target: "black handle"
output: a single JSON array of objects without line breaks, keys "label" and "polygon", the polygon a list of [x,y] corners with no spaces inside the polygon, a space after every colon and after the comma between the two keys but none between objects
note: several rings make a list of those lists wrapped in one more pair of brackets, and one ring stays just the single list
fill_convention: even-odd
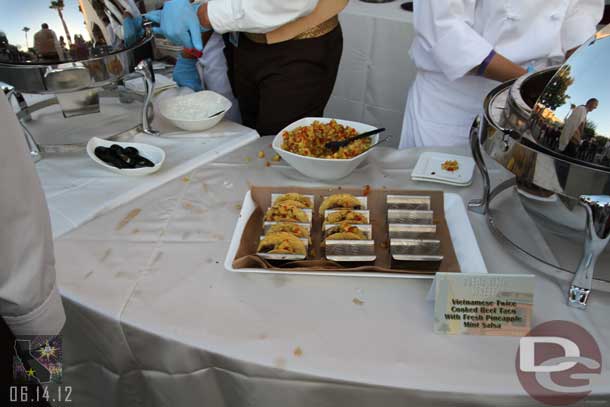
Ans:
[{"label": "black handle", "polygon": [[386,130],[385,128],[380,128],[367,132],[363,133],[350,139],[346,140],[347,145],[348,144],[352,142],[357,140],[375,135],[382,132]]},{"label": "black handle", "polygon": [[386,130],[385,128],[379,128],[361,134],[345,140],[341,141],[335,141],[326,143],[325,147],[331,150],[335,150],[344,147],[357,140],[369,137],[382,132]]}]

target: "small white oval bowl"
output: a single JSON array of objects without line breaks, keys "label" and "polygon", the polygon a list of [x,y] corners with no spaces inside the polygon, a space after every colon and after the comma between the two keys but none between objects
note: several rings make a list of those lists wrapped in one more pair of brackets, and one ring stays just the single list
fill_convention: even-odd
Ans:
[{"label": "small white oval bowl", "polygon": [[[202,131],[207,130],[217,125],[223,119],[225,115],[232,107],[232,102],[225,97],[215,92],[208,91],[199,92],[168,98],[161,101],[159,111],[164,118],[179,128],[188,131]],[[177,116],[173,116],[168,113],[169,106],[180,101],[191,101],[199,103],[204,103],[210,106],[201,118],[189,119],[182,118]],[[224,113],[211,118],[209,116],[221,111]]]},{"label": "small white oval bowl", "polygon": [[[118,174],[129,176],[142,176],[154,173],[160,169],[164,162],[166,157],[165,151],[158,147],[146,144],[138,143],[116,142],[95,137],[90,139],[87,145],[87,152],[90,158],[100,165]],[[120,169],[106,163],[95,155],[95,149],[98,147],[109,147],[114,144],[117,144],[124,148],[127,147],[133,147],[137,149],[142,157],[146,158],[155,164],[154,167],[148,167],[129,169]]]},{"label": "small white oval bowl", "polygon": [[[327,123],[333,120],[342,125],[354,128],[358,134],[374,130],[376,127],[357,122],[328,118],[304,118],[291,124],[278,133],[274,139],[272,145],[273,149],[290,165],[304,175],[314,179],[328,181],[340,179],[349,175],[366,159],[370,152],[370,149],[363,153],[351,159],[329,159],[310,157],[299,155],[282,149],[283,136],[281,135],[286,131],[290,131],[299,127],[311,125],[315,121],[319,121],[323,123]],[[379,141],[379,134],[370,137],[373,145]]]}]

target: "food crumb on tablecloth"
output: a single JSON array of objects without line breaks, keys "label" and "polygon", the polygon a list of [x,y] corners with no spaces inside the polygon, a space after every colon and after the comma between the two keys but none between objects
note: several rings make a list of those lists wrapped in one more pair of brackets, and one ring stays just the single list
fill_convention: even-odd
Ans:
[{"label": "food crumb on tablecloth", "polygon": [[163,252],[158,252],[157,254],[151,263],[151,267],[158,263],[159,261],[163,256]]},{"label": "food crumb on tablecloth", "polygon": [[258,158],[262,159],[265,158],[265,152],[262,150],[261,149],[258,153]]},{"label": "food crumb on tablecloth", "polygon": [[100,262],[104,262],[110,255],[112,251],[111,247],[110,249],[109,247],[105,252],[100,259]]},{"label": "food crumb on tablecloth", "polygon": [[186,183],[190,182],[190,177],[186,176],[185,175],[182,179],[183,182]]},{"label": "food crumb on tablecloth", "polygon": [[364,305],[364,301],[363,301],[360,299],[356,297],[354,297],[352,301],[355,305],[361,306]]},{"label": "food crumb on tablecloth", "polygon": [[301,357],[303,355],[303,351],[300,346],[299,346],[294,349],[293,353],[295,357]]},{"label": "food crumb on tablecloth", "polygon": [[139,208],[135,208],[128,213],[117,225],[115,229],[115,230],[119,231],[123,229],[128,223],[140,214],[142,210]]},{"label": "food crumb on tablecloth", "polygon": [[272,164],[268,161],[265,162],[265,167],[270,167],[271,165]]},{"label": "food crumb on tablecloth", "polygon": [[275,367],[282,369],[284,369],[286,365],[286,361],[285,358],[281,357],[278,357],[274,359],[273,363]]},{"label": "food crumb on tablecloth", "polygon": [[279,154],[275,154],[272,159],[272,161],[279,162],[281,160],[281,156]]}]

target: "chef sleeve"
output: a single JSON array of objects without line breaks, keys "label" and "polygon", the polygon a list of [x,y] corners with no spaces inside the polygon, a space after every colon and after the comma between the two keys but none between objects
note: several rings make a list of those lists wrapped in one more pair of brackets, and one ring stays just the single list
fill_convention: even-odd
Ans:
[{"label": "chef sleeve", "polygon": [[604,0],[571,0],[561,31],[563,51],[566,52],[581,45],[595,33],[597,25],[603,16],[604,8]]},{"label": "chef sleeve", "polygon": [[275,29],[300,17],[310,14],[317,4],[319,0],[209,0],[208,5],[208,17],[213,28],[217,32],[221,33],[232,32],[266,33]]},{"label": "chef sleeve", "polygon": [[66,319],[60,295],[57,288],[54,264],[53,246],[48,209],[39,180],[24,139],[23,132],[4,94],[0,95],[0,187],[0,314],[15,336],[24,335],[57,335],[61,330]]},{"label": "chef sleeve", "polygon": [[476,0],[416,0],[414,4],[414,22],[416,34],[419,38],[418,45],[423,49],[415,50],[417,52],[427,53],[434,61],[436,66],[451,80],[461,78],[474,68],[481,64],[493,49],[492,45],[473,29]]}]

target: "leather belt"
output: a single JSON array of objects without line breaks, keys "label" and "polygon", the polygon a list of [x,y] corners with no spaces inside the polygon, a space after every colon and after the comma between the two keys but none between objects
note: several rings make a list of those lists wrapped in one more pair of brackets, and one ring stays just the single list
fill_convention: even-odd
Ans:
[{"label": "leather belt", "polygon": [[[292,38],[292,40],[299,40],[317,38],[325,35],[329,33],[335,29],[339,24],[338,16],[335,16],[308,30]],[[261,44],[267,44],[267,38],[266,34],[247,33],[243,33],[250,41]]]}]

